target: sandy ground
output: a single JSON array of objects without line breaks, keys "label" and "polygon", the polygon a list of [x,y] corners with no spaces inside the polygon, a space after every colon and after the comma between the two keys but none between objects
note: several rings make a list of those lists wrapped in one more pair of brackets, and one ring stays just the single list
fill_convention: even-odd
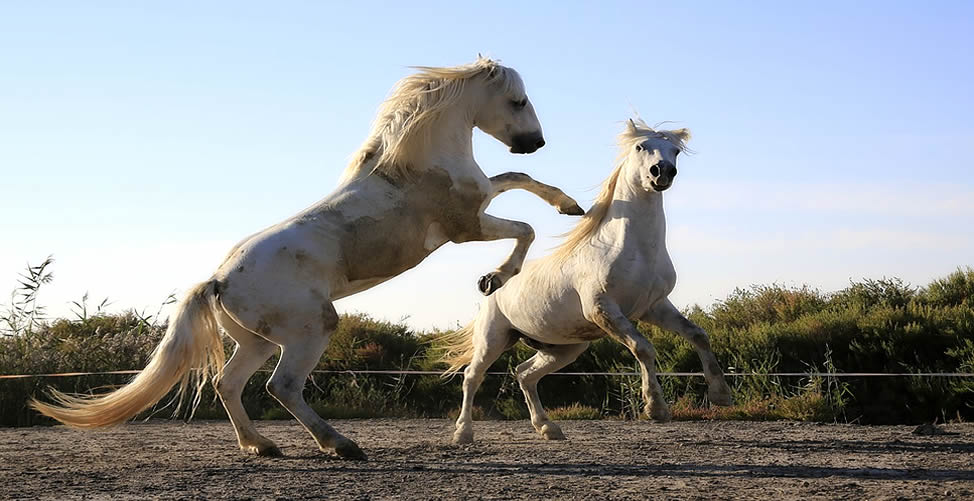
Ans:
[{"label": "sandy ground", "polygon": [[569,441],[548,442],[535,435],[526,421],[476,422],[476,444],[463,446],[449,444],[453,424],[445,420],[350,420],[331,423],[362,446],[370,456],[369,462],[350,462],[316,450],[310,438],[294,421],[258,422],[265,435],[279,443],[286,457],[277,459],[246,456],[238,451],[230,424],[218,421],[189,423],[162,421],[129,424],[105,431],[77,431],[60,427],[0,428],[0,499],[472,499],[563,499],[592,501],[606,499],[974,499],[974,424],[957,424],[944,427],[954,435],[912,436],[912,426],[878,427],[792,423],[706,422],[655,424],[648,422],[592,421],[562,422]]}]

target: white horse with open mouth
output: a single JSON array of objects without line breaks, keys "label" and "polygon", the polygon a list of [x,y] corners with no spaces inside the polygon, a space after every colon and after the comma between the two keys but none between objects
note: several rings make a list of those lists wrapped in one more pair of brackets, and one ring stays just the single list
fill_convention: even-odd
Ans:
[{"label": "white horse with open mouth", "polygon": [[[506,261],[479,281],[482,292],[488,295],[518,272],[535,233],[528,224],[494,217],[483,212],[493,197],[514,187],[531,191],[566,214],[582,215],[582,209],[559,189],[536,182],[525,174],[509,173],[487,178],[472,156],[472,128],[477,127],[510,147],[512,153],[532,153],[544,145],[541,127],[518,73],[489,59],[480,58],[472,64],[449,68],[420,67],[419,72],[400,81],[380,109],[371,134],[345,172],[341,185],[327,197],[295,216],[251,236],[236,245],[210,279],[193,287],[171,316],[169,327],[147,367],[127,385],[112,393],[92,397],[70,396],[54,392],[55,405],[32,401],[33,408],[72,427],[102,427],[126,421],[160,400],[178,383],[181,395],[192,385],[196,390],[194,406],[207,379],[211,377],[233,424],[241,449],[260,455],[281,455],[275,444],[258,433],[241,404],[241,393],[248,378],[278,350],[281,358],[267,384],[268,391],[307,429],[322,450],[335,450],[341,457],[365,459],[360,447],[334,430],[306,403],[302,395],[305,382],[325,350],[339,320],[333,301],[377,285],[415,266],[444,243],[515,238],[518,243]],[[235,352],[225,367],[220,327],[237,343]]]},{"label": "white horse with open mouth", "polygon": [[464,444],[473,440],[472,409],[474,396],[488,368],[503,352],[521,340],[539,352],[516,368],[516,375],[528,406],[533,427],[546,439],[565,439],[561,429],[546,416],[536,389],[540,378],[573,362],[594,340],[607,336],[625,345],[636,356],[642,371],[642,388],[648,415],[658,421],[668,421],[671,416],[655,374],[656,353],[652,344],[634,327],[631,320],[642,320],[683,335],[696,349],[703,365],[712,403],[729,406],[732,396],[704,331],[683,316],[667,298],[677,282],[675,271],[666,249],[662,192],[671,186],[677,171],[675,161],[689,137],[689,130],[657,131],[643,123],[630,120],[619,138],[620,159],[589,212],[553,254],[527,264],[522,272],[486,300],[476,319],[468,326],[444,337],[447,349],[442,359],[450,365],[447,374],[456,373],[464,364],[463,401],[453,441]]}]

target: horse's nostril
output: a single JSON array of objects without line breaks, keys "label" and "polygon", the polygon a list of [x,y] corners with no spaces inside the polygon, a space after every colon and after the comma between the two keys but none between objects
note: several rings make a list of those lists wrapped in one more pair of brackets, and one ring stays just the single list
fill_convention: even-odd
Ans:
[{"label": "horse's nostril", "polygon": [[546,144],[544,139],[539,139],[536,144],[536,147],[540,149],[542,147]]},{"label": "horse's nostril", "polygon": [[654,165],[650,167],[650,172],[652,176],[657,177],[659,176],[660,172],[660,170],[658,166]]}]

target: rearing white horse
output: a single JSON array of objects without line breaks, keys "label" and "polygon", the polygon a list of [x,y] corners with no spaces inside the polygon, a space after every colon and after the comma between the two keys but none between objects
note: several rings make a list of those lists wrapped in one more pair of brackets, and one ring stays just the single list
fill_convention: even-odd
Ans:
[{"label": "rearing white horse", "polygon": [[[556,188],[538,183],[525,174],[509,173],[487,178],[472,156],[472,128],[477,127],[510,147],[512,153],[531,153],[544,145],[542,130],[518,73],[491,60],[482,58],[469,65],[449,68],[420,67],[418,73],[401,80],[379,110],[371,135],[349,165],[337,190],[297,215],[237,243],[211,278],[193,287],[171,316],[169,327],[146,368],[127,385],[114,392],[92,398],[53,393],[55,405],[32,401],[33,408],[72,427],[102,427],[126,421],[164,397],[173,386],[180,383],[180,396],[193,384],[198,402],[200,390],[211,375],[234,427],[241,449],[260,455],[281,455],[277,445],[257,432],[240,401],[246,380],[278,350],[281,358],[266,388],[307,429],[322,450],[335,450],[342,458],[366,458],[357,444],[332,429],[305,401],[301,394],[307,378],[322,356],[339,319],[332,301],[377,285],[413,267],[444,243],[514,238],[518,242],[507,260],[480,280],[481,292],[489,294],[518,272],[535,233],[528,224],[499,218],[483,213],[493,196],[515,187],[529,190],[567,214],[583,214],[575,201]],[[220,327],[236,342],[235,352],[224,368]]]},{"label": "rearing white horse", "polygon": [[696,349],[703,365],[711,403],[730,405],[731,395],[706,333],[683,316],[667,298],[676,283],[676,273],[666,249],[662,192],[671,186],[676,173],[676,158],[689,138],[689,130],[657,131],[641,122],[630,121],[619,138],[620,160],[589,212],[553,254],[527,264],[522,272],[486,300],[473,324],[444,337],[448,348],[442,358],[451,366],[446,373],[455,373],[465,364],[462,407],[453,440],[462,444],[473,441],[472,414],[473,399],[487,369],[505,351],[520,339],[539,352],[516,368],[517,377],[528,406],[533,427],[546,439],[565,439],[561,429],[546,415],[537,392],[538,379],[573,362],[594,340],[607,336],[625,345],[636,356],[642,371],[642,390],[646,403],[646,412],[655,420],[668,421],[671,416],[655,374],[656,353],[654,347],[629,321],[640,319],[684,336]]}]

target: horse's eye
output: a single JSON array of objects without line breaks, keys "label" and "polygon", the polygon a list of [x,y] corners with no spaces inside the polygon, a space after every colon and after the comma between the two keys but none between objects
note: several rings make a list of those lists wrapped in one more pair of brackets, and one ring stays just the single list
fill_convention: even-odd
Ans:
[{"label": "horse's eye", "polygon": [[635,150],[638,151],[643,151],[643,148],[641,144],[637,144],[635,147]]},{"label": "horse's eye", "polygon": [[519,110],[524,108],[527,104],[527,100],[526,99],[522,99],[520,100],[512,100],[511,103],[514,108]]}]

